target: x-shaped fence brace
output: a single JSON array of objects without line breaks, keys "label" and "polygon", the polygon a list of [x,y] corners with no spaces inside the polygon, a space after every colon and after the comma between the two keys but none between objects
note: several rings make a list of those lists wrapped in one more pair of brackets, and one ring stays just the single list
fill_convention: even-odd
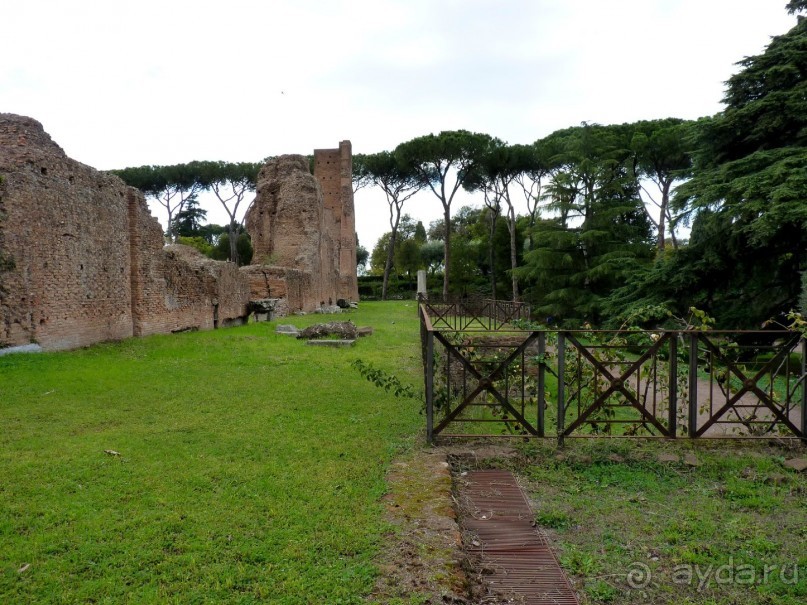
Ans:
[{"label": "x-shaped fence brace", "polygon": [[[776,367],[780,364],[800,340],[800,336],[795,334],[781,346],[774,356],[766,363],[750,378],[711,341],[706,333],[697,335],[697,340],[705,345],[708,350],[714,355],[719,363],[723,363],[729,373],[733,373],[741,382],[742,387],[729,398],[718,410],[711,414],[709,419],[701,426],[694,431],[694,436],[700,437],[723,416],[732,409],[736,412],[735,406],[746,393],[753,393],[763,405],[773,413],[774,417],[796,435],[801,437],[805,437],[804,433],[794,425],[787,415],[783,413],[770,394],[759,387],[759,382],[761,378],[770,372],[773,376]],[[693,392],[690,397],[695,397]],[[806,409],[801,413],[807,413]],[[803,375],[801,381],[805,380]]]},{"label": "x-shaped fence brace", "polygon": [[[490,319],[482,313],[487,309],[483,308],[473,309],[473,312],[465,313],[461,305],[456,303],[436,304],[425,303],[426,309],[432,321],[432,325],[436,328],[444,327],[457,330],[465,330],[475,325],[486,330],[491,329],[490,323],[485,323],[483,319]],[[450,322],[448,318],[454,318],[454,323]]]},{"label": "x-shaped fence brace", "polygon": [[[664,344],[670,340],[670,333],[661,334],[659,339],[625,370],[619,376],[614,376],[607,366],[611,363],[598,360],[585,345],[581,344],[572,334],[562,334],[588,362],[592,365],[595,370],[608,380],[609,386],[567,427],[561,433],[567,436],[584,423],[595,411],[604,406],[611,395],[617,392],[621,393],[630,404],[630,406],[638,410],[645,421],[650,423],[664,436],[675,436],[675,427],[666,427],[658,421],[656,417],[648,411],[635,394],[625,386],[630,377],[641,368],[642,364],[656,354]],[[560,400],[564,397],[561,386],[561,391],[558,396]],[[559,376],[563,377],[563,372],[559,370]]]},{"label": "x-shaped fence brace", "polygon": [[494,316],[496,322],[499,326],[507,324],[515,320],[528,319],[528,317],[524,317],[526,306],[521,303],[517,303],[500,301],[494,301],[493,303],[495,310]]},{"label": "x-shaped fence brace", "polygon": [[522,414],[512,406],[507,397],[503,395],[495,386],[495,382],[502,378],[508,366],[524,352],[527,348],[538,336],[538,332],[533,332],[506,358],[491,372],[485,376],[460,352],[459,348],[452,344],[439,332],[434,332],[435,338],[444,346],[448,356],[447,363],[449,363],[452,356],[460,362],[464,368],[478,381],[476,387],[464,397],[462,401],[446,415],[444,419],[435,427],[433,433],[438,434],[461,414],[463,410],[473,403],[478,395],[485,391],[492,395],[499,403],[503,409],[508,411],[513,417],[526,431],[535,436],[539,434],[536,428],[524,418]]},{"label": "x-shaped fence brace", "polygon": [[527,306],[522,303],[488,300],[469,300],[457,302],[439,303],[422,302],[434,328],[446,328],[454,330],[464,330],[474,327],[486,330],[496,330],[515,319],[525,319]]}]

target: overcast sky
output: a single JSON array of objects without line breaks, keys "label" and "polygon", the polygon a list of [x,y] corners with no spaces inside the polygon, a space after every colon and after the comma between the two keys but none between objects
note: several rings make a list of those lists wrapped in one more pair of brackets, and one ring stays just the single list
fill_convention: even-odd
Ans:
[{"label": "overcast sky", "polygon": [[[0,46],[0,110],[35,117],[72,158],[100,169],[201,160],[258,161],[267,156],[338,146],[339,140],[351,139],[355,153],[372,153],[433,131],[461,129],[487,133],[511,143],[527,143],[583,121],[607,124],[666,117],[694,118],[719,112],[725,83],[743,57],[761,52],[772,36],[786,32],[796,21],[784,10],[785,0],[255,0],[50,0],[10,0],[2,4]],[[362,190],[356,196],[357,231],[361,242],[369,249],[386,229],[387,206],[377,192]],[[427,223],[440,215],[439,202],[424,192],[412,200],[407,212]],[[226,222],[209,204],[212,222]]]}]

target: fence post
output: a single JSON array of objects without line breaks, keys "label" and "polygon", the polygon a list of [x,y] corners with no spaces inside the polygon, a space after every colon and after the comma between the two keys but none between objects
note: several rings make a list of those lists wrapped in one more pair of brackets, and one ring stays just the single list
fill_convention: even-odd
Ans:
[{"label": "fence post", "polygon": [[669,395],[669,409],[668,424],[669,436],[674,439],[677,437],[677,407],[678,403],[677,398],[677,334],[672,332],[669,345],[669,387],[668,391]]},{"label": "fence post", "polygon": [[807,338],[802,336],[801,343],[802,352],[801,356],[802,360],[801,377],[801,430],[801,438],[803,442],[807,443]]},{"label": "fence post", "polygon": [[538,405],[537,414],[537,429],[539,437],[545,437],[545,407],[546,403],[545,398],[545,363],[546,341],[545,332],[541,331],[538,336],[538,355],[540,362],[538,367],[537,386],[537,401]]},{"label": "fence post", "polygon": [[433,399],[434,385],[434,336],[431,330],[426,332],[426,362],[425,366],[426,374],[426,383],[425,388],[426,392],[427,440],[428,444],[433,444],[434,437],[433,433],[434,417]]},{"label": "fence post", "polygon": [[565,417],[565,338],[564,333],[559,331],[558,334],[558,373],[557,377],[558,409],[557,421],[558,439],[558,444],[561,448],[564,443]]},{"label": "fence post", "polygon": [[688,435],[689,438],[695,438],[697,433],[698,411],[698,335],[695,331],[690,333],[689,354],[689,415],[688,422],[689,426]]}]

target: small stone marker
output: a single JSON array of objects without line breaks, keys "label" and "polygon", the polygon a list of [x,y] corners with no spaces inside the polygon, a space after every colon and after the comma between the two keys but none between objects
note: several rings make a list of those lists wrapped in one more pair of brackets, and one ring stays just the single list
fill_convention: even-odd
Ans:
[{"label": "small stone marker", "polygon": [[783,464],[785,467],[798,472],[804,472],[807,468],[807,459],[801,458],[796,458],[785,461]]},{"label": "small stone marker", "polygon": [[700,461],[697,458],[693,453],[688,453],[684,455],[683,462],[687,465],[693,467],[697,467],[701,465]]},{"label": "small stone marker", "polygon": [[373,334],[373,328],[369,326],[364,326],[366,327],[359,327],[357,331],[358,338],[359,337],[364,337],[369,336]]},{"label": "small stone marker", "polygon": [[657,457],[658,462],[663,463],[677,463],[679,460],[679,456],[675,454],[667,453],[660,453]]},{"label": "small stone marker", "polygon": [[778,473],[773,473],[764,479],[764,484],[770,485],[779,486],[790,482],[791,478],[786,475]]},{"label": "small stone marker", "polygon": [[425,270],[418,270],[417,275],[417,292],[418,296],[427,297],[427,275]]},{"label": "small stone marker", "polygon": [[287,324],[280,324],[276,326],[276,333],[281,334],[288,335],[296,337],[299,333],[299,329],[296,326]]}]

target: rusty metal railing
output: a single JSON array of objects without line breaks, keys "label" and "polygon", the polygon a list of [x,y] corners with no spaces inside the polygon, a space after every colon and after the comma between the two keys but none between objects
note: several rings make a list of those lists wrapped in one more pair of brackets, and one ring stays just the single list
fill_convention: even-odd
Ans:
[{"label": "rusty metal railing", "polygon": [[[468,307],[455,306],[451,312],[421,302],[420,312],[427,418],[427,438],[499,436],[568,438],[600,436],[616,437],[707,438],[778,438],[807,440],[807,341],[799,333],[784,331],[606,331],[517,330],[502,316],[495,322],[470,316]],[[451,320],[452,311],[463,316],[461,320]]]},{"label": "rusty metal railing", "polygon": [[465,331],[470,330],[499,330],[515,320],[530,320],[529,306],[522,302],[505,301],[475,297],[466,297],[443,300],[432,297],[428,299],[418,296],[419,303],[425,307],[434,327],[440,329]]}]

